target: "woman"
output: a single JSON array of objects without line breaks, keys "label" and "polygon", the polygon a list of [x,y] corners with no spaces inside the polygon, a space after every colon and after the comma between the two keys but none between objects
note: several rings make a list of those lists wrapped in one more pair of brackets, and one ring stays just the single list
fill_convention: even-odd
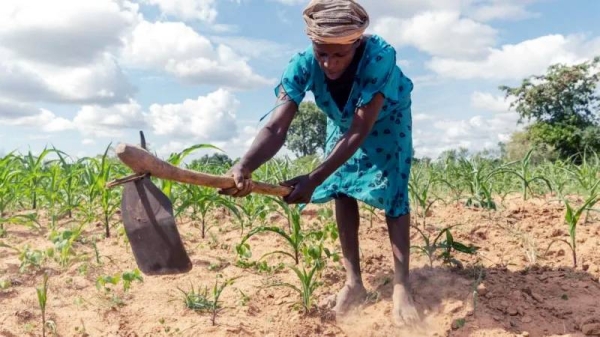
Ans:
[{"label": "woman", "polygon": [[361,277],[358,239],[359,213],[358,200],[384,210],[393,253],[395,271],[392,315],[395,323],[413,323],[419,318],[410,296],[409,273],[409,226],[410,222],[408,186],[412,154],[411,123],[411,92],[414,85],[401,71],[396,64],[395,50],[380,37],[363,35],[369,23],[368,15],[362,6],[352,0],[313,0],[304,11],[307,33],[312,42],[308,48],[291,59],[276,90],[278,106],[270,120],[259,132],[250,149],[230,171],[238,186],[219,193],[240,197],[248,195],[251,190],[251,173],[275,155],[285,142],[287,131],[301,101],[309,90],[314,93],[316,104],[328,115],[326,160],[312,172],[283,183],[294,190],[283,199],[289,203],[322,203],[335,199],[335,211],[346,272],[346,283],[339,292],[334,310],[341,315],[364,298],[366,293]]}]

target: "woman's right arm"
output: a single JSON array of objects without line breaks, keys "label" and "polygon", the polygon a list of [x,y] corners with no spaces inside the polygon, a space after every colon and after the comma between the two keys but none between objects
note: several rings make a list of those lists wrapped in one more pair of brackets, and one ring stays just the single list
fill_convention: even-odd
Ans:
[{"label": "woman's right arm", "polygon": [[276,103],[278,105],[270,119],[257,135],[250,148],[238,163],[250,172],[254,171],[267,161],[271,159],[281,148],[284,145],[290,125],[298,109],[298,107],[294,101],[290,99],[281,86]]},{"label": "woman's right arm", "polygon": [[236,184],[234,188],[218,190],[220,194],[231,195],[237,197],[242,197],[248,195],[251,191],[250,179],[253,171],[254,171],[277,154],[285,142],[290,125],[298,109],[297,105],[287,94],[281,85],[276,103],[277,107],[270,119],[262,129],[258,133],[249,149],[244,155],[239,162],[235,164],[229,172],[233,177]]}]

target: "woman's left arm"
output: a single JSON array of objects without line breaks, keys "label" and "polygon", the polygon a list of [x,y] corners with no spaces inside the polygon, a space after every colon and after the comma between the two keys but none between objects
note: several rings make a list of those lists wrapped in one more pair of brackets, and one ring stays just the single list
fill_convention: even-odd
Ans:
[{"label": "woman's left arm", "polygon": [[289,203],[305,203],[309,202],[315,188],[321,184],[356,152],[370,132],[384,103],[384,98],[381,93],[377,93],[369,103],[357,109],[354,115],[352,123],[349,129],[339,140],[323,163],[307,175],[296,178],[282,184],[286,186],[294,187],[294,191],[284,199]]}]

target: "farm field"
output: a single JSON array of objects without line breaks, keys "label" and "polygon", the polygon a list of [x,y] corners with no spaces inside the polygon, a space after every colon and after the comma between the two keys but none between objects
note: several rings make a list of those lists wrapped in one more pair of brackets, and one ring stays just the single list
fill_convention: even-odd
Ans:
[{"label": "farm field", "polygon": [[[310,205],[301,212],[273,197],[254,195],[239,200],[221,196],[213,189],[158,180],[153,180],[172,200],[180,233],[194,267],[188,274],[150,277],[139,272],[120,218],[121,187],[106,189],[106,183],[132,173],[110,154],[110,146],[104,156],[73,161],[61,151],[47,150],[38,156],[30,154],[9,154],[0,160],[0,336],[289,336],[600,336],[600,253],[600,202],[600,161],[597,155],[589,155],[581,165],[531,162],[529,154],[519,161],[510,163],[484,158],[450,158],[443,161],[414,163],[410,181],[413,228],[411,232],[411,277],[414,299],[424,322],[416,328],[393,327],[391,323],[392,257],[383,214],[362,204],[360,238],[363,279],[369,295],[363,304],[346,317],[336,319],[331,310],[332,298],[345,282],[332,204]],[[254,174],[256,180],[275,183],[309,171],[315,162],[283,160],[271,160]],[[199,145],[165,159],[171,163],[204,172],[224,174],[228,168],[199,161],[183,164],[184,157],[207,146]]]}]

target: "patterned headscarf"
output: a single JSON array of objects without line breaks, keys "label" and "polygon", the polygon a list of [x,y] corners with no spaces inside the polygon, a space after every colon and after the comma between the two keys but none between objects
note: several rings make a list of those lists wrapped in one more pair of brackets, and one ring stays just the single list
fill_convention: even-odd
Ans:
[{"label": "patterned headscarf", "polygon": [[369,16],[363,7],[353,0],[312,0],[307,6],[303,12],[303,16],[307,26],[306,32],[310,39],[318,43],[329,44],[351,44],[361,37],[369,24]]}]

